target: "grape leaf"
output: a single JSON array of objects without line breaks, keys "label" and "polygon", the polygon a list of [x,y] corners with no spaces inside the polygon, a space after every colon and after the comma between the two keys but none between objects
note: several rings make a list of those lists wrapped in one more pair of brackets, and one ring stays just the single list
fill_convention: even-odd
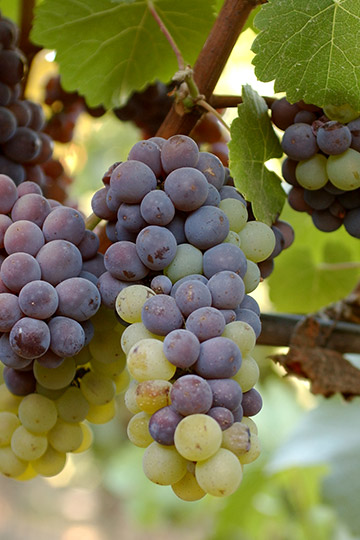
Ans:
[{"label": "grape leaf", "polygon": [[360,268],[351,267],[351,263],[360,261],[360,244],[342,228],[329,234],[317,230],[313,224],[310,216],[292,210],[287,206],[281,217],[290,222],[295,231],[295,242],[290,248],[282,252],[279,257],[275,259],[275,270],[267,280],[269,286],[270,298],[278,312],[307,313],[315,311],[333,302],[340,300],[350,293],[355,286],[360,276]]},{"label": "grape leaf", "polygon": [[261,9],[255,20],[255,24],[261,31],[253,42],[252,49],[256,54],[253,62],[257,78],[265,82],[275,80],[275,92],[286,92],[288,101],[293,102],[300,100],[320,106],[349,104],[356,110],[360,110],[360,44],[358,36],[360,17],[360,0],[314,0],[307,2],[300,0],[270,0]]},{"label": "grape leaf", "polygon": [[252,203],[253,213],[257,219],[270,225],[277,218],[281,211],[285,200],[285,194],[281,186],[281,179],[265,166],[265,162],[272,158],[282,156],[281,146],[272,126],[268,113],[268,108],[264,100],[248,85],[244,85],[242,92],[243,103],[238,106],[238,117],[233,120],[231,127],[231,139],[229,146],[230,169],[236,186],[246,199]]},{"label": "grape leaf", "polygon": [[[151,14],[146,0],[123,1],[116,3],[109,0],[45,0],[36,9],[33,29],[31,35],[32,41],[44,47],[56,50],[56,59],[59,64],[62,83],[66,90],[72,91],[77,90],[85,96],[90,106],[104,105],[108,108],[122,105],[134,90],[139,90],[157,79],[166,82],[170,80],[178,68],[175,54]],[[214,22],[213,1],[203,0],[153,0],[156,10],[177,44],[186,62],[193,64]]]}]

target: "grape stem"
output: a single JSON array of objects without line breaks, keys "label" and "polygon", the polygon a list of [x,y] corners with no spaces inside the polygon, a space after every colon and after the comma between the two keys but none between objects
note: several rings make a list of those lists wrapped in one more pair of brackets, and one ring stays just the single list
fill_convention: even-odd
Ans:
[{"label": "grape stem", "polygon": [[[236,107],[243,102],[242,96],[232,95],[219,95],[213,94],[209,101],[210,103],[215,109],[219,109],[232,107]],[[278,99],[266,96],[262,96],[264,100],[268,106],[270,109],[272,105]]]},{"label": "grape stem", "polygon": [[148,7],[151,14],[157,23],[161,31],[162,31],[174,52],[177,59],[179,70],[185,70],[185,62],[182,55],[180,50],[170,32],[167,28],[157,12],[153,3],[151,0],[147,0]]},{"label": "grape stem", "polygon": [[93,213],[87,217],[85,221],[86,229],[91,230],[92,230],[100,223],[101,219]]},{"label": "grape stem", "polygon": [[220,113],[215,109],[206,101],[203,99],[199,99],[196,103],[207,111],[212,113],[221,123],[226,129],[230,134],[230,128],[226,122],[224,120]]}]

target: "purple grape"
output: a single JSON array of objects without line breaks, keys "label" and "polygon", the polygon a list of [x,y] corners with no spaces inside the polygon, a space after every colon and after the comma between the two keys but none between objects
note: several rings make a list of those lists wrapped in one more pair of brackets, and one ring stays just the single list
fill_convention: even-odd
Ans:
[{"label": "purple grape", "polygon": [[15,117],[11,110],[7,108],[0,106],[0,144],[5,143],[13,137],[16,131],[17,126],[17,122]]},{"label": "purple grape", "polygon": [[143,263],[139,257],[137,251],[136,246],[134,243],[127,241],[119,241],[109,247],[105,253],[104,262],[106,270],[115,278],[125,281],[137,281],[143,279],[148,274],[149,270]]},{"label": "purple grape", "polygon": [[347,126],[335,121],[330,121],[325,123],[318,129],[316,139],[319,147],[325,154],[332,155],[340,154],[349,148],[352,140],[351,130]]},{"label": "purple grape", "polygon": [[141,214],[143,218],[148,224],[164,226],[169,224],[173,219],[175,215],[175,208],[171,200],[165,192],[161,190],[154,190],[146,194],[141,203],[140,208]]},{"label": "purple grape", "polygon": [[356,208],[348,211],[344,219],[344,226],[347,232],[352,236],[356,238],[360,238],[360,208]]},{"label": "purple grape", "polygon": [[108,209],[112,213],[117,213],[119,207],[122,202],[120,198],[116,196],[115,195],[114,190],[111,189],[111,187],[105,192],[106,198],[106,205]]},{"label": "purple grape", "polygon": [[41,227],[46,217],[50,214],[51,210],[49,202],[41,195],[35,193],[32,193],[21,196],[15,203],[11,212],[11,217],[13,221],[26,220],[30,221]]},{"label": "purple grape", "polygon": [[109,239],[111,243],[114,243],[118,241],[117,233],[116,228],[117,221],[108,221],[107,223],[106,221],[105,229],[107,238]]},{"label": "purple grape", "polygon": [[236,311],[236,320],[239,321],[243,321],[249,324],[253,329],[257,338],[258,338],[261,332],[261,328],[262,328],[260,317],[253,310],[241,308]]},{"label": "purple grape", "polygon": [[[95,256],[90,259],[84,261],[82,265],[82,271],[86,271],[91,273],[94,275],[98,278],[103,274],[106,270],[104,262],[104,256],[103,254],[98,252]],[[68,276],[71,277],[77,277],[75,276]]]},{"label": "purple grape", "polygon": [[122,203],[119,208],[117,213],[117,217],[118,221],[122,223],[124,228],[133,233],[139,233],[147,224],[143,218],[140,212],[140,204],[134,204]]},{"label": "purple grape", "polygon": [[166,406],[156,411],[151,417],[149,424],[149,432],[153,439],[161,445],[170,446],[174,445],[174,435],[177,425],[184,418],[171,406]]},{"label": "purple grape", "polygon": [[86,229],[83,236],[81,241],[77,245],[78,248],[82,256],[83,261],[89,260],[93,257],[95,257],[98,251],[99,247],[99,238],[93,231]]},{"label": "purple grape", "polygon": [[0,215],[0,249],[4,248],[4,237],[7,230],[12,223],[13,223],[11,219],[7,215],[1,214]]},{"label": "purple grape", "polygon": [[176,240],[178,245],[184,243],[188,243],[186,238],[184,229],[185,223],[186,217],[187,219],[187,214],[183,213],[177,212],[175,216],[171,222],[165,227],[172,232]]},{"label": "purple grape", "polygon": [[149,269],[157,271],[162,270],[170,264],[176,255],[177,245],[175,237],[167,228],[154,225],[150,225],[141,230],[136,239],[136,250],[139,257],[143,264]]},{"label": "purple grape", "polygon": [[225,321],[226,325],[227,324],[236,320],[236,314],[234,310],[228,309],[219,309],[219,310],[224,317]]},{"label": "purple grape", "polygon": [[58,295],[54,287],[48,282],[40,280],[35,280],[25,285],[21,290],[19,294],[19,305],[24,314],[28,317],[44,320],[50,318],[57,310],[59,301],[58,299]]},{"label": "purple grape", "polygon": [[223,332],[225,328],[225,319],[221,312],[215,308],[211,307],[203,307],[192,312],[186,320],[186,329],[195,334],[199,340],[201,342],[220,336]]},{"label": "purple grape", "polygon": [[63,362],[64,358],[60,357],[53,352],[49,349],[48,349],[44,355],[43,355],[37,359],[37,363],[44,367],[51,369],[53,369],[60,366]]},{"label": "purple grape", "polygon": [[115,235],[118,242],[123,241],[128,241],[134,243],[135,243],[137,234],[130,231],[124,227],[124,225],[123,221],[117,221],[115,227]]},{"label": "purple grape", "polygon": [[164,142],[161,149],[161,160],[164,171],[168,173],[182,167],[195,167],[198,161],[199,155],[199,150],[197,145],[193,139],[185,135],[174,135]]},{"label": "purple grape", "polygon": [[187,280],[177,288],[174,298],[180,310],[185,317],[197,309],[204,307],[211,306],[212,302],[212,297],[209,288],[203,282],[196,280]]},{"label": "purple grape", "polygon": [[213,275],[209,280],[207,286],[210,291],[212,299],[212,305],[219,309],[236,309],[243,299],[245,294],[245,288],[243,280],[235,273],[231,271],[222,271]]},{"label": "purple grape", "polygon": [[229,232],[229,221],[225,213],[219,208],[212,206],[203,206],[191,214],[190,214],[185,223],[185,234],[189,243],[202,250],[206,250],[224,241]]},{"label": "purple grape", "polygon": [[56,290],[59,299],[59,303],[57,313],[59,315],[72,318],[79,322],[85,321],[92,317],[99,309],[101,302],[100,294],[98,288],[88,280],[78,277],[72,277],[61,282],[56,286]]},{"label": "purple grape", "polygon": [[146,301],[142,309],[141,318],[144,325],[149,331],[157,335],[162,335],[166,336],[171,331],[181,328],[183,325],[183,317],[173,298],[167,295],[160,294],[151,297]]},{"label": "purple grape", "polygon": [[315,210],[311,215],[313,223],[315,227],[324,232],[331,232],[336,230],[342,225],[343,221],[342,219],[335,216],[330,213],[329,210],[321,210],[317,211]]},{"label": "purple grape", "polygon": [[0,155],[0,171],[5,175],[11,178],[14,183],[18,185],[26,179],[26,172],[24,167],[18,163],[16,163],[2,155]]},{"label": "purple grape", "polygon": [[85,222],[82,216],[78,210],[64,206],[60,206],[53,209],[51,213],[46,218],[43,224],[42,228],[44,236],[47,242],[58,239],[66,240],[76,245],[80,243],[84,236],[85,232]]},{"label": "purple grape", "polygon": [[213,399],[212,391],[206,380],[199,376],[190,374],[181,377],[175,381],[171,389],[170,394],[171,404],[181,415],[186,416],[192,414],[197,414],[206,413],[211,407]]},{"label": "purple grape", "polygon": [[337,198],[338,202],[340,202],[342,206],[348,210],[356,209],[356,208],[360,207],[360,189],[355,189],[357,190],[352,190],[339,195]]},{"label": "purple grape", "polygon": [[116,211],[112,208],[110,209],[107,203],[107,196],[109,189],[108,187],[104,187],[94,193],[91,200],[91,205],[93,213],[97,216],[102,219],[109,220],[116,220]]},{"label": "purple grape", "polygon": [[348,123],[347,126],[351,133],[352,138],[350,147],[354,149],[359,152],[360,150],[360,117]]},{"label": "purple grape", "polygon": [[170,279],[166,276],[162,275],[159,275],[154,277],[151,281],[150,286],[155,293],[158,294],[164,294],[169,295],[171,291],[172,287],[172,283]]},{"label": "purple grape", "polygon": [[242,391],[240,386],[235,380],[231,379],[222,378],[220,379],[216,379],[208,380],[208,383],[212,391],[213,395],[212,407],[224,407],[232,411],[236,409],[241,405],[242,397]]},{"label": "purple grape", "polygon": [[260,275],[262,279],[266,279],[273,272],[274,268],[274,263],[273,259],[269,258],[265,260],[257,263],[257,265],[260,271]]},{"label": "purple grape", "polygon": [[36,257],[36,259],[40,266],[42,279],[55,286],[62,281],[71,277],[77,277],[82,269],[82,259],[81,254],[77,247],[69,241],[59,239],[57,240],[53,240],[45,244],[39,251]]},{"label": "purple grape", "polygon": [[4,381],[8,389],[12,394],[20,396],[24,396],[34,392],[36,388],[36,381],[32,371],[21,371],[9,367],[5,367],[3,374]]},{"label": "purple grape", "polygon": [[135,160],[144,163],[149,166],[156,176],[160,176],[162,169],[161,158],[161,154],[159,146],[154,142],[147,140],[143,140],[138,142],[132,147],[128,156],[128,160]]},{"label": "purple grape", "polygon": [[196,169],[200,170],[205,176],[209,183],[214,186],[217,190],[221,189],[224,184],[225,180],[225,170],[223,165],[218,157],[208,152],[200,152],[198,161],[196,165]]},{"label": "purple grape", "polygon": [[317,210],[324,210],[328,208],[333,203],[335,199],[335,195],[331,194],[323,188],[318,190],[310,190],[304,189],[304,200],[312,209]]},{"label": "purple grape", "polygon": [[229,428],[234,422],[234,417],[232,412],[228,409],[224,407],[213,407],[206,413],[210,416],[216,420],[220,426],[222,431],[223,431]]},{"label": "purple grape", "polygon": [[293,124],[295,116],[299,111],[300,109],[297,103],[290,104],[285,97],[274,101],[271,107],[271,117],[272,121],[279,129],[284,130]]},{"label": "purple grape", "polygon": [[208,187],[208,195],[206,200],[204,201],[203,206],[213,206],[218,207],[221,201],[221,199],[219,191],[211,184],[209,184]]},{"label": "purple grape", "polygon": [[287,157],[283,162],[282,165],[282,175],[285,181],[291,185],[295,187],[299,187],[299,184],[296,178],[295,170],[298,163],[298,162]]},{"label": "purple grape", "polygon": [[243,418],[244,415],[242,406],[240,405],[237,409],[233,410],[232,413],[234,418],[234,422],[241,422]]},{"label": "purple grape", "polygon": [[41,139],[35,131],[29,127],[18,127],[14,135],[6,142],[2,146],[2,151],[7,158],[15,162],[22,163],[29,162],[39,155],[41,148]]},{"label": "purple grape", "polygon": [[196,169],[189,167],[182,167],[171,172],[167,177],[164,184],[165,193],[168,195],[176,209],[181,211],[190,212],[199,208],[205,201],[208,195],[208,183],[205,175]]},{"label": "purple grape", "polygon": [[[23,314],[20,308],[19,303],[18,297],[14,294],[8,293],[0,293],[0,332],[10,332],[11,328],[17,321],[23,317]],[[2,357],[0,353],[0,360]]]},{"label": "purple grape", "polygon": [[150,191],[155,189],[157,184],[156,177],[152,170],[145,164],[139,161],[133,160],[129,160],[118,165],[111,174],[110,185],[115,197],[123,202],[132,204],[141,202],[144,196]]},{"label": "purple grape", "polygon": [[50,345],[50,333],[48,325],[44,321],[28,317],[24,317],[15,323],[9,335],[9,339],[10,345],[14,352],[23,358],[32,359],[42,356],[48,349]]},{"label": "purple grape", "polygon": [[222,243],[211,248],[204,253],[203,260],[203,270],[206,277],[210,278],[218,272],[227,270],[236,273],[242,278],[245,276],[247,269],[247,260],[242,250],[236,245],[228,243]]},{"label": "purple grape", "polygon": [[4,174],[0,174],[0,213],[5,214],[9,213],[13,207],[18,197],[16,186],[10,177]]},{"label": "purple grape", "polygon": [[190,274],[186,276],[177,281],[176,282],[173,286],[171,292],[171,296],[175,297],[176,292],[179,287],[184,283],[191,280],[199,281],[204,284],[207,284],[208,280],[206,277],[200,274]]},{"label": "purple grape", "polygon": [[96,287],[98,283],[98,278],[93,274],[90,272],[83,270],[82,270],[79,275],[78,277],[80,277],[88,280],[94,284]]},{"label": "purple grape", "polygon": [[[245,294],[244,298],[239,306],[239,309],[247,309],[251,310],[257,314],[260,318],[260,308],[256,300],[250,296]],[[236,308],[235,313],[237,313],[237,309]]]},{"label": "purple grape", "polygon": [[129,282],[121,281],[114,277],[108,272],[106,271],[98,278],[97,282],[97,286],[99,290],[102,304],[110,309],[115,309],[115,302],[118,295],[125,287],[129,285]]},{"label": "purple grape", "polygon": [[194,366],[195,372],[202,377],[209,379],[230,378],[234,376],[240,368],[242,359],[239,347],[230,339],[223,337],[215,337],[205,341],[201,344],[199,357]]},{"label": "purple grape", "polygon": [[318,147],[315,136],[310,125],[303,123],[296,123],[287,128],[284,133],[281,144],[283,151],[292,159],[299,161],[308,159],[316,154],[318,150]]},{"label": "purple grape", "polygon": [[32,365],[33,360],[32,358],[28,359],[21,357],[13,351],[9,341],[9,333],[3,333],[0,338],[0,357],[1,361],[5,366],[16,369],[22,369],[26,368],[30,365]]},{"label": "purple grape", "polygon": [[81,321],[81,323],[80,323],[83,329],[85,334],[85,338],[84,347],[86,347],[90,342],[93,338],[95,333],[95,329],[93,324],[91,320],[87,319],[89,320]]},{"label": "purple grape", "polygon": [[31,113],[30,109],[25,101],[16,100],[7,107],[7,110],[12,112],[16,120],[15,125],[25,127],[30,123],[31,117]]},{"label": "purple grape", "polygon": [[294,123],[305,123],[311,125],[317,118],[316,114],[310,111],[306,110],[301,110],[295,115],[294,119]]},{"label": "purple grape", "polygon": [[51,318],[48,325],[50,332],[50,350],[60,357],[72,357],[79,353],[85,343],[85,333],[80,323],[70,318],[61,316]]},{"label": "purple grape", "polygon": [[290,207],[299,212],[307,212],[312,213],[312,208],[305,202],[304,197],[305,189],[300,187],[292,187],[288,194],[288,203]]},{"label": "purple grape", "polygon": [[8,254],[19,252],[25,252],[35,257],[40,249],[45,243],[45,239],[42,231],[39,226],[32,222],[27,220],[19,220],[11,224],[6,231],[4,238],[4,246]]},{"label": "purple grape", "polygon": [[9,255],[4,261],[1,266],[1,277],[5,286],[13,292],[19,292],[23,286],[30,282],[41,278],[41,268],[37,260],[32,256],[27,253],[20,252]]},{"label": "purple grape", "polygon": [[226,185],[219,190],[219,191],[221,198],[221,200],[229,198],[233,198],[238,200],[243,203],[245,207],[246,206],[246,202],[244,198],[242,196],[237,190],[234,186]]},{"label": "purple grape", "polygon": [[243,394],[242,403],[241,405],[243,410],[243,415],[248,417],[256,415],[260,411],[262,407],[262,399],[258,391],[254,388],[251,389]]},{"label": "purple grape", "polygon": [[200,343],[197,337],[190,331],[183,329],[177,329],[167,334],[164,340],[163,351],[168,361],[174,365],[182,369],[187,369],[195,363],[200,353]]}]

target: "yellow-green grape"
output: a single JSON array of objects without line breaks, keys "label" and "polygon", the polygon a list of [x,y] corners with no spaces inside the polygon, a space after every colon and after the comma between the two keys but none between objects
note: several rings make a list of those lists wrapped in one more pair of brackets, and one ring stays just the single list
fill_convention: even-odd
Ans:
[{"label": "yellow-green grape", "polygon": [[131,285],[124,288],[118,295],[116,299],[115,307],[118,314],[123,320],[129,323],[134,323],[141,322],[141,313],[144,303],[151,297],[155,295],[155,292],[150,288],[143,285]]},{"label": "yellow-green grape", "polygon": [[327,158],[321,154],[315,154],[314,156],[306,160],[300,161],[297,165],[295,171],[295,175],[298,182],[301,186],[309,190],[315,190],[320,189],[325,186],[328,181],[327,166]]},{"label": "yellow-green grape", "polygon": [[176,254],[171,264],[162,271],[173,283],[186,276],[192,274],[202,274],[202,253],[200,250],[189,244],[180,244],[177,248]]},{"label": "yellow-green grape", "polygon": [[234,231],[230,230],[227,236],[223,242],[226,243],[230,243],[235,245],[238,247],[242,246],[241,245],[241,241],[239,235]]},{"label": "yellow-green grape", "polygon": [[89,347],[92,357],[99,362],[108,363],[112,363],[123,357],[123,352],[120,345],[120,335],[116,332],[107,330],[107,331],[95,332],[95,334],[89,345]]},{"label": "yellow-green grape", "polygon": [[73,423],[77,423],[83,421],[86,417],[88,413],[89,409],[89,404],[87,400],[79,388],[75,386],[70,386],[62,395],[56,402],[57,410],[60,418],[66,422]]},{"label": "yellow-green grape", "polygon": [[118,322],[113,309],[109,309],[103,306],[102,305],[93,317],[92,315],[91,321],[93,324],[96,332],[100,332],[102,331],[107,332],[113,329],[117,326]]},{"label": "yellow-green grape", "polygon": [[86,418],[89,422],[96,424],[104,424],[112,420],[115,416],[116,412],[115,399],[103,405],[98,405],[90,404],[89,411]]},{"label": "yellow-green grape", "polygon": [[127,389],[130,383],[130,375],[127,369],[126,368],[123,372],[113,378],[113,379],[115,386],[115,391],[116,395],[118,395],[123,392]]},{"label": "yellow-green grape", "polygon": [[23,426],[30,431],[34,433],[45,433],[51,429],[55,424],[57,420],[57,410],[54,402],[46,397],[36,393],[32,393],[24,397],[19,406],[18,415]]},{"label": "yellow-green grape", "polygon": [[237,457],[230,451],[224,448],[220,448],[215,454],[205,461],[201,461],[196,464],[195,473],[197,481],[202,489],[207,493],[214,496],[221,497],[229,496],[235,492],[241,483],[242,477],[242,467]]},{"label": "yellow-green grape", "polygon": [[141,410],[137,403],[136,398],[136,389],[139,383],[135,380],[131,380],[127,390],[126,391],[124,397],[125,406],[131,413],[136,414],[140,412],[141,412]]},{"label": "yellow-green grape", "polygon": [[330,155],[327,161],[327,173],[332,184],[339,189],[348,191],[356,189],[360,187],[360,153],[350,147],[344,152],[337,155]]},{"label": "yellow-green grape", "polygon": [[107,376],[113,379],[117,376],[122,373],[126,365],[126,357],[124,353],[123,355],[113,362],[109,363],[100,362],[94,358],[92,358],[90,364],[93,371],[102,375]]},{"label": "yellow-green grape", "polygon": [[354,109],[348,104],[344,104],[339,106],[332,105],[328,105],[323,107],[324,113],[330,120],[335,120],[341,123],[348,123],[353,120],[354,120],[360,116],[360,113]]},{"label": "yellow-green grape", "polygon": [[222,442],[221,446],[231,451],[237,456],[241,455],[249,451],[250,447],[250,431],[248,427],[244,424],[240,422],[236,422],[222,432]]},{"label": "yellow-green grape", "polygon": [[82,422],[80,425],[83,435],[83,439],[81,444],[77,449],[72,452],[75,453],[81,453],[87,450],[91,447],[93,440],[94,437],[93,432],[90,427],[87,423]]},{"label": "yellow-green grape", "polygon": [[199,485],[194,475],[188,471],[183,478],[171,486],[175,494],[181,499],[185,501],[191,502],[199,500],[204,497],[206,493]]},{"label": "yellow-green grape", "polygon": [[126,328],[121,337],[121,347],[124,353],[127,355],[132,347],[140,341],[140,340],[150,338],[159,339],[159,337],[153,334],[145,327],[142,322],[132,324]]},{"label": "yellow-green grape", "polygon": [[41,457],[36,460],[32,461],[31,465],[36,472],[36,473],[41,475],[45,477],[50,477],[54,476],[58,474],[62,471],[65,466],[66,462],[66,453],[57,451],[50,444],[45,453]]},{"label": "yellow-green grape", "polygon": [[77,366],[82,365],[89,363],[92,357],[90,351],[88,344],[87,346],[82,349],[81,350],[78,354],[73,357],[75,362]]},{"label": "yellow-green grape", "polygon": [[265,260],[273,252],[275,245],[275,236],[271,228],[267,225],[259,221],[251,221],[246,223],[245,227],[239,232],[241,243],[241,249],[244,253],[247,259],[249,259],[254,262],[259,262]]},{"label": "yellow-green grape", "polygon": [[14,478],[19,476],[24,473],[28,465],[28,462],[18,458],[13,451],[9,445],[4,447],[0,447],[0,471],[3,475]]},{"label": "yellow-green grape", "polygon": [[11,393],[8,389],[4,383],[0,385],[0,411],[4,411],[11,412],[17,415],[18,408],[22,398]]},{"label": "yellow-green grape", "polygon": [[129,371],[133,378],[140,382],[152,379],[159,379],[168,380],[172,378],[176,371],[176,367],[168,361],[163,351],[163,342],[155,339],[143,339],[136,344],[131,348],[127,357],[127,366]]},{"label": "yellow-green grape", "polygon": [[244,454],[240,455],[239,454],[239,459],[240,463],[244,464],[248,464],[251,463],[256,460],[259,456],[261,452],[260,442],[258,437],[255,433],[251,432],[249,433],[251,434],[250,441],[250,447],[249,451]]},{"label": "yellow-green grape", "polygon": [[247,222],[248,214],[246,206],[240,201],[236,199],[230,198],[220,200],[219,207],[227,216],[229,221],[230,230],[238,232],[243,229]]},{"label": "yellow-green grape", "polygon": [[247,323],[243,321],[234,321],[227,324],[222,335],[224,337],[226,337],[234,341],[239,348],[243,357],[248,356],[255,346],[256,342],[256,336],[254,331],[252,327]]},{"label": "yellow-green grape", "polygon": [[139,412],[132,417],[129,422],[127,428],[127,434],[130,441],[136,446],[140,447],[145,448],[150,445],[153,441],[148,428],[151,415],[144,412]]},{"label": "yellow-green grape", "polygon": [[48,440],[52,447],[59,452],[62,453],[72,452],[78,449],[82,442],[83,436],[83,432],[79,423],[71,423],[65,422],[59,418],[56,424],[48,434]]},{"label": "yellow-green grape", "polygon": [[32,466],[33,461],[32,463],[28,463],[28,464],[24,472],[14,478],[18,481],[26,482],[36,477],[37,475],[37,473]]},{"label": "yellow-green grape", "polygon": [[68,386],[64,388],[56,389],[51,389],[43,387],[42,385],[37,382],[36,385],[36,393],[37,393],[46,397],[50,399],[51,400],[55,401],[64,393]]},{"label": "yellow-green grape", "polygon": [[249,429],[251,434],[259,435],[258,434],[258,429],[256,424],[252,418],[244,416],[242,419],[241,423],[246,425]]},{"label": "yellow-green grape", "polygon": [[187,472],[187,461],[177,451],[173,446],[163,446],[154,441],[146,449],[143,456],[143,469],[147,478],[153,482],[160,485],[171,485],[179,481]]},{"label": "yellow-green grape", "polygon": [[222,432],[218,422],[208,415],[202,414],[191,414],[180,421],[176,428],[174,438],[175,447],[183,457],[191,461],[195,461],[204,460],[215,454],[220,447],[222,439]]},{"label": "yellow-green grape", "polygon": [[16,414],[11,412],[3,411],[0,414],[0,447],[7,446],[10,444],[11,439],[12,435],[16,428],[20,425],[20,421]]},{"label": "yellow-green grape", "polygon": [[64,359],[63,363],[59,366],[55,368],[49,368],[42,366],[36,359],[34,362],[33,369],[35,378],[42,386],[51,390],[55,390],[67,387],[72,381],[76,372],[76,365],[74,359],[70,357]]},{"label": "yellow-green grape", "polygon": [[257,362],[251,356],[247,356],[242,359],[242,363],[240,368],[237,373],[232,378],[237,381],[241,388],[243,392],[246,392],[252,388],[257,382],[259,378],[260,372]]},{"label": "yellow-green grape", "polygon": [[31,461],[37,459],[46,452],[48,444],[47,435],[35,434],[27,430],[24,426],[20,425],[14,432],[11,439],[11,447],[15,455],[20,459],[27,461]]},{"label": "yellow-green grape", "polygon": [[141,410],[147,413],[152,414],[157,411],[157,410],[170,404],[170,396],[169,396],[172,385],[170,382],[162,380],[148,380],[140,383],[136,388],[135,395],[136,403]]},{"label": "yellow-green grape", "polygon": [[111,378],[101,374],[89,371],[80,379],[80,389],[86,399],[90,404],[97,405],[104,405],[112,401],[115,395],[115,385]]},{"label": "yellow-green grape", "polygon": [[248,294],[256,289],[259,284],[261,279],[261,275],[260,270],[257,264],[252,261],[248,259],[247,262],[247,270],[243,279],[244,284],[245,288],[245,293]]}]

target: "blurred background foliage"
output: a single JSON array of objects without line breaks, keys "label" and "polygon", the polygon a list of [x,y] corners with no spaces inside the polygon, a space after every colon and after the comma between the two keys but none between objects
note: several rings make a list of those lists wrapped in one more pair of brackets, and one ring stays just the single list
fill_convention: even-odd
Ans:
[{"label": "blurred background foliage", "polygon": [[[208,496],[197,503],[185,503],[176,498],[171,489],[154,485],[143,475],[141,463],[143,450],[132,446],[126,439],[126,425],[130,417],[120,395],[117,417],[105,426],[95,426],[94,447],[83,455],[73,456],[61,474],[51,479],[36,479],[22,483],[0,477],[0,540],[138,540],[142,539],[223,540],[360,540],[360,534],[360,414],[359,397],[349,403],[335,397],[327,399],[312,396],[307,383],[287,377],[268,357],[280,350],[257,345],[256,356],[262,372],[258,387],[265,405],[256,418],[262,445],[262,453],[259,459],[246,467],[243,483],[238,492],[224,500]],[[351,291],[359,276],[358,271],[324,272],[321,267],[322,262],[359,261],[359,242],[338,231],[329,236],[314,229],[308,216],[297,214],[286,207],[281,217],[291,223],[296,233],[296,243],[277,259],[274,274],[255,291],[262,311],[310,312],[342,297]],[[71,187],[71,200],[88,215],[91,195],[101,186],[101,175],[113,162],[126,159],[129,149],[142,135],[129,123],[120,122],[109,112],[97,120],[84,113],[77,124],[73,141],[66,144],[56,143],[56,154],[75,181]],[[272,85],[257,82],[252,68],[250,46],[255,35],[251,27],[241,35],[216,90],[220,93],[239,93],[242,84],[250,84],[262,95],[273,96]],[[33,63],[26,92],[28,98],[42,102],[46,82],[57,70],[52,51],[41,51]],[[0,0],[0,8],[5,15],[19,22],[19,2],[15,0]],[[236,115],[235,109],[224,114],[228,123]],[[279,172],[281,164],[275,160],[268,165]]]}]

